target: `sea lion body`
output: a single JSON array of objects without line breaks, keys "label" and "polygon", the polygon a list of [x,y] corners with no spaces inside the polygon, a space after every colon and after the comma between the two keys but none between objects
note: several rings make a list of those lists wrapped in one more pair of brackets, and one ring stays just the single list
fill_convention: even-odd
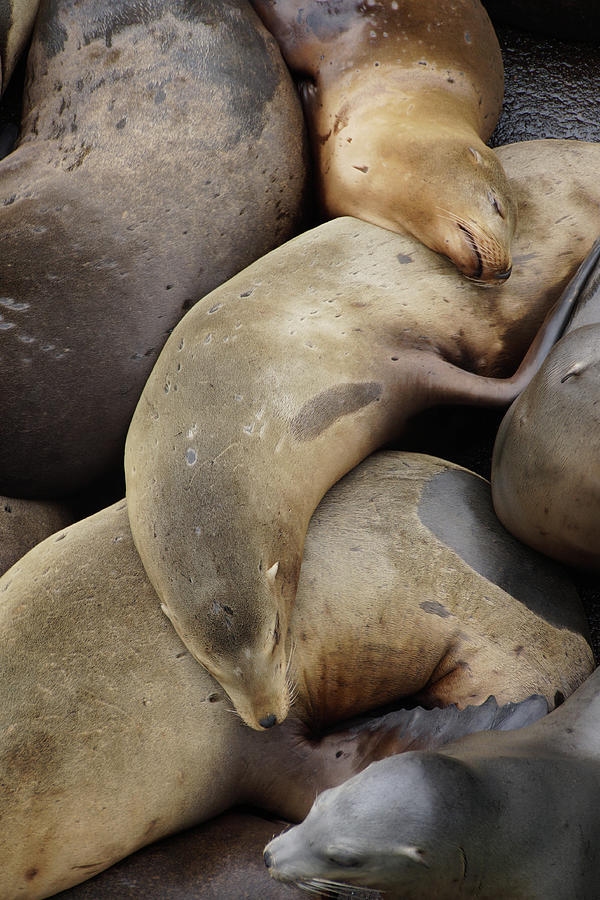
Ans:
[{"label": "sea lion body", "polygon": [[0,373],[6,387],[0,400],[0,491],[12,496],[59,497],[85,486],[120,461],[126,429],[143,384],[170,329],[197,298],[293,233],[301,205],[305,175],[302,115],[294,87],[275,42],[243,0],[116,2],[45,0],[38,16],[29,56],[20,145],[0,163]]},{"label": "sea lion body", "polygon": [[[506,149],[503,155],[523,204],[522,229],[516,234],[517,259],[524,258],[500,297],[484,299],[478,288],[454,276],[447,262],[412,239],[348,218],[328,223],[287,243],[203,299],[174,330],[145,387],[128,434],[125,459],[129,512],[134,538],[149,577],[184,643],[224,686],[245,721],[255,727],[284,719],[288,708],[286,636],[309,518],[327,489],[369,453],[398,436],[410,416],[426,407],[445,402],[500,403],[508,401],[505,387],[462,370],[463,365],[483,375],[499,374],[520,357],[536,326],[590,246],[600,224],[598,187],[589,170],[599,153],[597,146],[564,142],[536,142]],[[544,192],[539,201],[530,191],[534,171]],[[549,158],[554,160],[553,175],[547,175]]]},{"label": "sea lion body", "polygon": [[366,4],[352,0],[253,0],[253,5],[278,40],[292,72],[303,81],[302,94],[316,165],[317,187],[324,212],[329,216],[351,215],[396,231],[408,231],[433,249],[450,257],[465,275],[488,284],[506,279],[511,269],[510,247],[517,213],[508,181],[497,156],[485,144],[495,127],[502,105],[503,81],[502,57],[491,23],[478,0],[465,0],[441,7],[435,0],[385,0]]},{"label": "sea lion body", "polygon": [[[161,610],[131,539],[125,502],[121,502],[39,543],[0,580],[0,663],[3,677],[0,683],[0,797],[0,900],[37,900],[92,876],[147,843],[205,820],[237,804],[249,804],[294,822],[307,813],[317,791],[343,781],[374,759],[411,747],[434,747],[473,728],[513,727],[536,718],[548,708],[542,698],[499,710],[493,703],[465,710],[398,711],[319,738],[293,719],[263,735],[244,727],[221,688],[185,648]],[[357,692],[370,677],[366,671],[355,669]],[[329,627],[338,634],[345,621],[341,610]],[[373,681],[384,659],[373,656]],[[321,609],[323,625],[330,615]]]},{"label": "sea lion body", "polygon": [[63,504],[6,497],[0,497],[0,576],[29,550],[53,533],[62,529],[72,523],[75,517],[70,509]]},{"label": "sea lion body", "polygon": [[386,897],[414,900],[468,898],[483,900],[593,900],[597,896],[600,784],[600,671],[596,671],[562,707],[528,727],[508,733],[472,734],[433,753],[408,753],[372,764],[357,777],[318,798],[305,822],[268,844],[265,857],[275,877],[325,889],[332,882],[384,889]]},{"label": "sea lion body", "polygon": [[312,516],[305,544],[297,596],[291,616],[291,643],[295,645],[291,668],[296,696],[293,713],[311,725],[335,722],[406,697],[425,706],[480,705],[492,694],[500,705],[538,694],[545,696],[550,707],[567,696],[592,672],[594,663],[586,637],[587,630],[577,594],[564,573],[508,535],[493,513],[488,482],[459,466],[421,454],[390,452],[371,456],[334,486]]},{"label": "sea lion body", "polygon": [[502,421],[494,448],[492,475],[494,506],[503,524],[522,541],[551,556],[569,564],[594,569],[600,569],[600,410],[598,400],[600,396],[600,269],[597,265],[581,293],[581,297],[564,335],[552,350],[543,366],[523,393],[513,404]]}]

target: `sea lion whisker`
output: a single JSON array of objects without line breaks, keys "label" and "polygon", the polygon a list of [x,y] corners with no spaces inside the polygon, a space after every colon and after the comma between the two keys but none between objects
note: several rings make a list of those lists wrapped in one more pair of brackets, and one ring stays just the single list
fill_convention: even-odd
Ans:
[{"label": "sea lion whisker", "polygon": [[311,884],[315,885],[321,892],[331,896],[349,896],[352,894],[353,888],[350,884],[327,879],[315,878],[311,880]]},{"label": "sea lion whisker", "polygon": [[309,882],[303,882],[297,881],[299,882],[294,882],[295,886],[304,891],[308,893],[315,894],[320,894],[321,891],[311,886]]},{"label": "sea lion whisker", "polygon": [[[439,218],[445,219],[465,228],[474,236],[481,238],[482,242],[487,244],[488,247],[490,243],[499,244],[498,240],[473,219],[462,217],[447,210],[442,210],[448,214],[447,216],[439,216]],[[438,209],[442,209],[440,206]]]},{"label": "sea lion whisker", "polygon": [[297,641],[293,637],[290,648],[290,651],[286,667],[286,680],[287,680],[292,664],[297,645]]},{"label": "sea lion whisker", "polygon": [[[305,884],[310,884],[315,891],[315,893],[329,897],[335,897],[339,896],[339,892],[326,884],[319,879],[311,879]],[[346,884],[345,887],[349,887]]]}]

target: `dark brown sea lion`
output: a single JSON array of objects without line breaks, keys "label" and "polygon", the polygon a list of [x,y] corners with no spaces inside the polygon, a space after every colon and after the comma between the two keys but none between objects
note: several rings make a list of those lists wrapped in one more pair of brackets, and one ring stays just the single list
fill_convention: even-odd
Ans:
[{"label": "dark brown sea lion", "polygon": [[59,496],[79,489],[119,462],[131,413],[163,342],[185,310],[208,291],[291,235],[297,223],[305,176],[301,107],[276,44],[245,0],[150,0],[141,4],[122,0],[43,0],[29,56],[20,145],[0,163],[0,422],[0,492],[15,496]]},{"label": "dark brown sea lion", "polygon": [[579,301],[564,335],[549,354],[547,360],[525,391],[513,404],[503,420],[495,443],[492,472],[494,507],[503,524],[522,541],[551,556],[572,565],[600,570],[600,267],[596,266],[582,290]]},{"label": "dark brown sea lion", "polygon": [[[521,226],[514,238],[519,264],[499,300],[458,277],[447,262],[414,240],[346,217],[300,236],[262,259],[198,303],[173,332],[146,385],[132,422],[126,445],[127,491],[133,534],[148,575],[185,645],[225,688],[245,721],[257,729],[285,719],[289,704],[287,681],[289,612],[296,592],[305,534],[311,514],[329,487],[373,450],[398,436],[406,422],[418,411],[440,403],[503,404],[518,393],[527,381],[501,383],[475,375],[500,374],[516,356],[600,229],[600,185],[591,166],[600,160],[600,147],[574,142],[534,142],[507,148],[503,155],[522,206]],[[540,195],[530,192],[534,172]]]},{"label": "dark brown sea lion", "polygon": [[600,671],[596,671],[563,706],[533,725],[510,733],[475,733],[432,753],[408,753],[377,762],[343,785],[320,795],[306,820],[269,844],[264,855],[274,877],[286,881],[301,882],[314,892],[361,884],[384,890],[386,899],[417,900],[469,898],[484,900],[594,900],[598,895],[598,857],[600,850]]},{"label": "dark brown sea lion", "polygon": [[484,144],[492,133],[502,106],[503,80],[502,58],[494,30],[479,0],[441,4],[433,0],[252,0],[254,6],[276,38],[294,75],[303,80],[301,92],[311,136],[318,190],[323,211],[328,215],[351,215],[396,231],[411,233],[431,248],[448,256],[466,276],[486,284],[505,280],[511,272],[511,244],[517,210],[509,183],[498,157]]},{"label": "dark brown sea lion", "polygon": [[[516,727],[541,715],[548,707],[541,697],[499,710],[494,703],[465,710],[399,710],[376,720],[369,719],[325,735],[313,734],[291,717],[280,727],[262,735],[244,726],[217,683],[190,655],[165,617],[134,548],[124,501],[51,537],[33,549],[0,580],[0,821],[0,900],[39,900],[88,878],[147,843],[210,818],[237,804],[251,804],[292,822],[304,817],[318,791],[343,781],[377,758],[412,747],[434,747],[471,729]],[[357,669],[355,676],[361,686],[371,676]],[[340,610],[338,627],[345,621]]]}]

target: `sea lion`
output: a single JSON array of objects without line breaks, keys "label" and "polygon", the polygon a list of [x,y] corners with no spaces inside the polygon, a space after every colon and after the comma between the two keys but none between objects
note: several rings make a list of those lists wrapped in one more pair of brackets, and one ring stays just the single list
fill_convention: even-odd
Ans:
[{"label": "sea lion", "polygon": [[[263,735],[245,727],[212,677],[191,657],[162,612],[131,539],[125,503],[121,502],[39,543],[0,580],[0,820],[0,900],[36,900],[83,881],[145,844],[219,814],[235,804],[250,804],[292,822],[304,817],[318,791],[347,779],[373,760],[410,747],[434,747],[469,730],[485,727],[517,727],[547,711],[546,701],[539,697],[500,709],[493,703],[465,710],[398,711],[322,736],[310,733],[292,717],[282,726]],[[424,727],[423,716],[432,716],[430,729]],[[369,676],[356,670],[360,684]]]},{"label": "sea lion", "polygon": [[508,24],[515,28],[557,38],[562,41],[572,41],[596,43],[600,37],[600,8],[595,0],[481,0],[495,23]]},{"label": "sea lion", "polygon": [[0,496],[0,575],[6,571],[30,549],[53,533],[62,529],[73,522],[75,517],[70,509],[63,504]]},{"label": "sea lion", "polygon": [[[599,146],[566,142],[535,142],[508,148],[504,155],[522,205],[521,228],[515,238],[519,268],[501,296],[485,299],[477,288],[454,275],[445,261],[408,236],[401,236],[350,218],[339,219],[304,234],[263,258],[197,304],[172,333],[143,391],[128,433],[125,458],[128,504],[134,540],[153,585],[184,644],[224,687],[244,721],[256,729],[271,726],[285,717],[289,704],[287,684],[289,610],[296,592],[306,526],[316,506],[330,486],[377,447],[397,437],[412,414],[439,403],[503,404],[520,391],[527,380],[502,382],[475,376],[499,374],[518,351],[519,339],[530,337],[542,314],[600,230],[600,188],[589,166],[600,157]],[[544,200],[536,199],[529,185],[534,171]]]},{"label": "sea lion", "polygon": [[29,56],[20,144],[0,165],[0,376],[5,386],[0,398],[0,491],[8,495],[40,498],[65,496],[87,485],[120,460],[127,426],[143,385],[170,329],[198,298],[295,232],[301,210],[306,170],[301,106],[276,43],[245,0],[130,2],[126,0],[45,0],[38,15]]},{"label": "sea lion", "polygon": [[20,56],[31,33],[35,17],[41,0],[3,0],[0,9],[0,95],[2,94],[8,83]]},{"label": "sea lion", "polygon": [[268,844],[264,855],[273,876],[286,881],[299,881],[315,891],[341,884],[364,885],[385,890],[385,897],[412,900],[475,898],[479,900],[595,900],[598,894],[600,774],[600,670],[596,671],[564,705],[529,727],[509,733],[472,734],[433,753],[408,753],[375,763],[342,786],[320,795],[305,821]]},{"label": "sea lion", "polygon": [[593,669],[593,657],[586,639],[587,627],[577,595],[565,574],[509,536],[493,513],[488,482],[459,466],[421,454],[390,452],[371,456],[330,490],[312,517],[306,539],[296,601],[291,614],[290,643],[294,648],[291,666],[295,715],[312,726],[334,722],[407,696],[426,707],[479,705],[493,694],[500,705],[541,693],[551,706],[570,694]]},{"label": "sea lion", "polygon": [[498,157],[485,143],[495,127],[502,106],[503,84],[502,58],[493,27],[479,0],[466,0],[442,5],[436,0],[252,0],[252,4],[276,38],[294,75],[303,80],[301,90],[315,161],[317,188],[325,215],[350,215],[389,229],[412,234],[432,249],[449,257],[463,274],[485,284],[504,282],[511,272],[511,245],[517,212],[510,185]]},{"label": "sea lion", "polygon": [[596,266],[581,291],[581,297],[563,336],[549,354],[545,363],[522,395],[513,403],[502,422],[495,442],[492,469],[493,498],[497,514],[507,529],[527,544],[568,564],[596,569],[600,567],[600,411],[600,267]]}]

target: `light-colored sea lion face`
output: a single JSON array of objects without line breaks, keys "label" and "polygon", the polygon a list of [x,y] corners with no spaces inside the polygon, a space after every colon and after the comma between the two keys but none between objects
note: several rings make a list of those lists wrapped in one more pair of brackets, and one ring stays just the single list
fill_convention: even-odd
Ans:
[{"label": "light-colored sea lion face", "polygon": [[[460,896],[465,877],[465,856],[461,848],[461,822],[470,822],[477,793],[475,780],[465,765],[448,757],[431,753],[406,753],[373,763],[361,773],[337,787],[320,794],[303,822],[271,841],[265,849],[265,862],[272,876],[281,881],[295,883],[309,890],[332,888],[339,884],[375,888],[411,900],[430,900],[434,897],[451,898]],[[470,827],[476,827],[474,818]]]},{"label": "light-colored sea lion face", "polygon": [[228,694],[238,714],[249,727],[261,731],[280,723],[286,718],[290,704],[291,685],[288,679],[288,663],[285,648],[286,622],[282,626],[278,608],[261,609],[255,614],[248,613],[243,620],[228,603],[213,599],[208,606],[180,607],[176,612],[163,603],[162,608],[192,655],[220,684]]},{"label": "light-colored sea lion face", "polygon": [[458,132],[438,125],[427,127],[421,123],[418,130],[407,128],[403,118],[396,118],[386,109],[371,112],[355,130],[347,128],[346,147],[338,143],[325,183],[325,203],[339,213],[343,211],[394,231],[408,231],[433,250],[449,257],[463,275],[482,285],[502,284],[510,276],[512,263],[510,247],[516,224],[516,208],[508,180],[495,153],[473,134]]}]

